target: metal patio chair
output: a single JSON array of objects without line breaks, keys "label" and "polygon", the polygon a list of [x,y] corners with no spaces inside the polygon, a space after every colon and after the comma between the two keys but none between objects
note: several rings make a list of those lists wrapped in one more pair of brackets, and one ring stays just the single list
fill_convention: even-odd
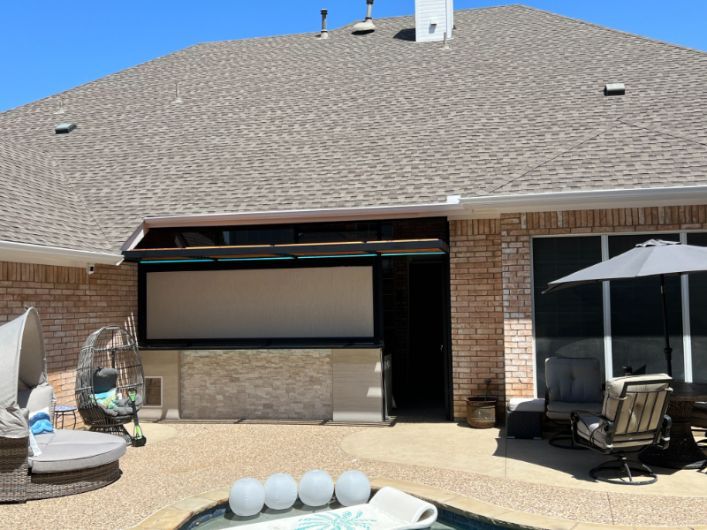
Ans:
[{"label": "metal patio chair", "polygon": [[[598,416],[584,411],[574,411],[571,416],[573,438],[576,444],[615,458],[591,469],[589,475],[596,480],[617,484],[644,485],[656,482],[657,478],[651,468],[642,463],[629,460],[629,455],[637,453],[650,446],[667,448],[670,438],[671,419],[666,414],[671,391],[670,384],[672,379],[664,374],[619,377],[607,381],[602,413]],[[647,477],[647,480],[635,481],[635,475]],[[617,477],[606,476],[606,472],[618,472]]]}]

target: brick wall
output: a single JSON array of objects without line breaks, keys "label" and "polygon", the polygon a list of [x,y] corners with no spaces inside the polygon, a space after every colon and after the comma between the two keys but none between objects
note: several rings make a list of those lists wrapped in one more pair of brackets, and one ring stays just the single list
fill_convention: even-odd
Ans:
[{"label": "brick wall", "polygon": [[187,419],[258,419],[331,419],[333,415],[332,390],[332,352],[328,350],[283,350],[229,350],[182,351],[180,356],[181,416]]},{"label": "brick wall", "polygon": [[128,264],[116,267],[98,265],[94,274],[89,276],[83,268],[64,267],[0,262],[0,324],[19,316],[28,306],[36,306],[42,321],[47,356],[49,379],[55,390],[58,403],[74,404],[74,381],[79,349],[88,334],[98,328],[112,323],[133,329],[137,312],[136,268]]},{"label": "brick wall", "polygon": [[490,392],[502,399],[504,394],[503,322],[500,228],[499,220],[463,220],[450,222],[450,269],[453,391],[454,417],[465,416],[465,397],[484,393],[486,380],[491,379]]},{"label": "brick wall", "polygon": [[550,235],[625,232],[658,232],[707,229],[707,206],[675,206],[669,207],[635,208],[511,214],[501,216],[501,237],[502,259],[506,397],[531,396],[533,388],[533,345],[531,279],[531,236]]}]

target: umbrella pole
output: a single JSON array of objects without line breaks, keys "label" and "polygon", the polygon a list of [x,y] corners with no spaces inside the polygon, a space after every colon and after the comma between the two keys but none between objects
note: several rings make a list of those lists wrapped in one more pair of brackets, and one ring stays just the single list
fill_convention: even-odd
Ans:
[{"label": "umbrella pole", "polygon": [[665,282],[664,275],[660,275],[660,287],[662,302],[662,311],[664,330],[665,347],[664,352],[667,364],[668,375],[672,378],[672,349],[670,345],[668,323],[667,306],[665,288]]}]

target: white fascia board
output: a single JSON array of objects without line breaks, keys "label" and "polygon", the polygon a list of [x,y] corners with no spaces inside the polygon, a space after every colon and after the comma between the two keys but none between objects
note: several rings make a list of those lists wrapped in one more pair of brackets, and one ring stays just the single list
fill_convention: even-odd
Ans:
[{"label": "white fascia board", "polygon": [[91,264],[119,265],[123,260],[122,256],[118,254],[78,250],[65,248],[7,241],[0,240],[0,261],[75,267],[84,267]]},{"label": "white fascia board", "polygon": [[333,208],[222,213],[152,216],[147,216],[122,246],[122,251],[131,250],[137,245],[150,228],[167,227],[178,227],[231,226],[261,224],[274,224],[294,222],[318,222],[408,218],[438,216],[448,216],[456,212],[461,213],[463,209],[458,195],[447,196],[446,202],[438,203],[344,208]]},{"label": "white fascia board", "polygon": [[699,186],[598,190],[483,196],[461,198],[460,202],[464,207],[464,214],[450,216],[450,218],[493,218],[505,213],[573,210],[580,209],[599,209],[695,205],[707,203],[707,186]]}]

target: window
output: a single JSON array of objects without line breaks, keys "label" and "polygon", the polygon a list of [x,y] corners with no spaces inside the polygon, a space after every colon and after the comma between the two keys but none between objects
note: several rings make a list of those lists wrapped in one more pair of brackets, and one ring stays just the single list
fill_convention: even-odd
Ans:
[{"label": "window", "polygon": [[144,406],[151,407],[162,407],[162,376],[145,376],[145,393]]},{"label": "window", "polygon": [[[641,279],[611,282],[611,321],[613,364],[613,374],[620,375],[624,373],[623,366],[629,366],[639,373],[644,369],[646,373],[665,373],[667,369],[664,352],[664,336],[659,278],[645,278]],[[682,318],[680,278],[673,276],[665,279],[670,341],[673,351],[672,367],[674,377],[684,379],[684,358],[682,338]],[[608,236],[609,256],[613,257],[629,250],[638,244],[654,238],[679,242],[679,235],[662,233],[621,236]]]},{"label": "window", "polygon": [[[536,355],[537,393],[544,394],[544,360],[550,355],[578,356],[599,358],[603,366],[607,355],[612,359],[607,374],[622,375],[625,367],[631,367],[634,372],[659,373],[667,370],[664,352],[664,337],[659,277],[611,282],[606,303],[610,314],[604,315],[604,293],[600,284],[571,287],[545,295],[541,294],[549,282],[598,262],[602,260],[602,241],[606,244],[607,259],[620,254],[649,239],[680,241],[679,233],[644,234],[537,238],[533,239],[534,324]],[[695,273],[688,276],[689,303],[684,316],[681,277],[671,276],[665,278],[670,343],[673,350],[672,365],[674,377],[680,381],[692,375],[692,381],[707,382],[707,313],[703,304],[707,296],[707,273]],[[689,318],[691,341],[687,353],[692,361],[692,371],[686,373],[683,328]],[[687,244],[707,246],[707,233],[687,233]],[[604,343],[604,318],[610,326],[610,342]]]},{"label": "window", "polygon": [[533,272],[534,286],[537,388],[540,396],[544,395],[545,388],[544,373],[544,362],[548,356],[595,357],[604,365],[603,340],[602,289],[600,284],[587,285],[564,289],[545,295],[541,294],[549,282],[601,261],[601,237],[590,237],[540,238],[533,239]]},{"label": "window", "polygon": [[[707,300],[707,273],[694,273],[689,275],[690,327],[692,350],[692,361],[693,381],[707,383],[707,311],[705,311],[705,300]],[[687,237],[687,243],[700,246],[707,246],[707,233],[689,233]]]}]

